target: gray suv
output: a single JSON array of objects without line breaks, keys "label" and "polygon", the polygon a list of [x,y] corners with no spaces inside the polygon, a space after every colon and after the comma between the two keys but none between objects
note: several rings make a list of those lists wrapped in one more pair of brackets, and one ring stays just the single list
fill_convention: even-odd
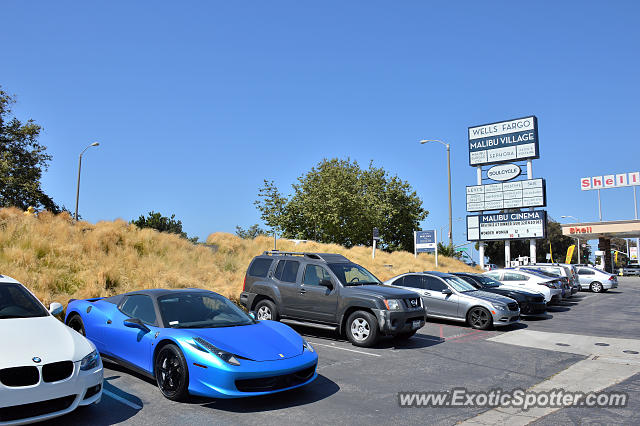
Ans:
[{"label": "gray suv", "polygon": [[388,335],[406,340],[425,324],[425,313],[420,297],[413,292],[385,286],[372,274],[361,266],[338,254],[268,251],[253,259],[246,273],[243,291],[240,296],[241,305],[254,312],[258,320],[279,320],[286,323],[332,330],[345,335],[354,345],[367,347],[375,344],[381,335]]}]

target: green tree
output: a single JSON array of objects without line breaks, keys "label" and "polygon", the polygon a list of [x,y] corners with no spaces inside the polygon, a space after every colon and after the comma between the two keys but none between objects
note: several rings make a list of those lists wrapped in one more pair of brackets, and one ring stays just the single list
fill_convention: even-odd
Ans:
[{"label": "green tree", "polygon": [[[549,217],[547,223],[546,234],[546,238],[536,240],[536,262],[540,263],[547,262],[546,256],[550,251],[550,245],[553,255],[553,261],[559,263],[564,263],[566,256],[568,247],[576,243],[575,239],[567,236],[563,235],[560,223]],[[500,265],[504,265],[504,242],[500,241],[496,241],[486,243],[485,250],[485,256],[489,257],[490,263],[494,263]],[[512,259],[522,256],[529,256],[530,252],[529,244],[529,240],[513,240],[511,243],[511,255]],[[575,250],[573,257],[574,264],[577,259],[577,250]]]},{"label": "green tree", "polygon": [[0,88],[0,206],[5,207],[14,206],[24,210],[31,206],[38,209],[44,208],[58,214],[62,210],[41,188],[41,179],[43,172],[47,170],[52,157],[46,153],[46,147],[40,144],[38,140],[42,128],[31,119],[23,122],[12,115],[11,105],[15,103],[15,98],[4,91]]},{"label": "green tree", "polygon": [[253,239],[261,235],[265,235],[268,233],[257,224],[255,224],[246,229],[246,230],[239,226],[236,226],[236,235],[241,238],[246,239]]},{"label": "green tree", "polygon": [[[150,211],[146,217],[142,215],[136,220],[132,220],[130,223],[135,225],[140,228],[151,228],[163,232],[176,234],[183,238],[187,238],[187,233],[182,231],[182,222],[175,219],[175,214],[172,214],[171,217],[167,217],[158,212]],[[198,237],[188,239],[194,243],[198,241]]]},{"label": "green tree", "polygon": [[362,169],[356,161],[326,158],[301,177],[292,185],[293,193],[290,197],[284,197],[272,181],[265,181],[258,194],[259,198],[255,203],[265,223],[280,230],[286,238],[304,239],[337,244],[347,247],[372,244],[372,231],[374,227],[380,228],[380,249],[413,251],[413,231],[419,228],[419,224],[429,213],[422,208],[422,202],[410,185],[396,176],[389,176],[387,172],[370,164],[368,169]]}]

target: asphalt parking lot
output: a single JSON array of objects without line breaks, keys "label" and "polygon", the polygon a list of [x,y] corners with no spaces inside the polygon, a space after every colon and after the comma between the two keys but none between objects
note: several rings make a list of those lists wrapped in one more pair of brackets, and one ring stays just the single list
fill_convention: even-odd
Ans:
[{"label": "asphalt parking lot", "polygon": [[[453,322],[429,322],[406,344],[402,345],[392,340],[384,340],[374,348],[357,348],[329,333],[297,328],[314,346],[319,355],[318,379],[308,387],[270,396],[235,400],[211,400],[195,399],[188,403],[175,403],[164,398],[153,382],[112,364],[106,364],[104,394],[100,404],[82,409],[51,422],[57,425],[92,424],[99,425],[118,424],[154,425],[193,424],[337,424],[453,424],[469,420],[476,423],[493,422],[488,408],[457,407],[401,408],[398,403],[398,391],[449,391],[456,386],[478,391],[496,388],[507,390],[544,386],[586,362],[594,362],[593,377],[599,379],[600,389],[627,391],[630,399],[626,408],[564,408],[537,416],[531,413],[521,422],[545,425],[564,423],[597,424],[640,424],[640,355],[637,350],[640,333],[640,278],[621,278],[618,289],[599,294],[580,292],[571,299],[553,307],[543,316],[524,319],[520,324],[490,331],[477,331]],[[591,378],[577,375],[574,382],[589,387]]]}]

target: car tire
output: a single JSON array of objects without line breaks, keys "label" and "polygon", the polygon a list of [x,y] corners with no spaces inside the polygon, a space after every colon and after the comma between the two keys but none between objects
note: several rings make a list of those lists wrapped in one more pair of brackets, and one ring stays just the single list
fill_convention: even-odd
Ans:
[{"label": "car tire", "polygon": [[467,315],[467,322],[472,328],[482,330],[486,330],[491,328],[493,324],[493,319],[491,313],[486,309],[482,307],[477,306],[470,309]]},{"label": "car tire", "polygon": [[268,320],[279,321],[279,315],[278,310],[274,302],[268,299],[264,299],[255,304],[256,320]]},{"label": "car tire", "polygon": [[167,398],[174,401],[185,401],[188,397],[188,391],[189,377],[187,363],[182,351],[175,344],[167,344],[160,349],[157,354],[154,361],[154,369],[156,382],[163,395]]},{"label": "car tire", "polygon": [[348,316],[346,327],[346,332],[348,340],[355,346],[366,347],[371,347],[377,342],[379,335],[378,325],[376,317],[371,313],[364,311],[357,311]]},{"label": "car tire", "polygon": [[590,290],[595,293],[599,293],[603,291],[603,287],[601,283],[599,282],[592,282],[590,285]]},{"label": "car tire", "polygon": [[86,336],[86,332],[85,329],[84,324],[81,317],[77,314],[72,314],[69,318],[67,322],[67,326],[68,326],[83,336]]}]

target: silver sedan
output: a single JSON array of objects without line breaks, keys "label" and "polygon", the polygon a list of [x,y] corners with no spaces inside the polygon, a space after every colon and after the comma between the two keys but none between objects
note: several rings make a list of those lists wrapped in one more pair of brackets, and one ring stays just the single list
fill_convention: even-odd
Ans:
[{"label": "silver sedan", "polygon": [[617,277],[614,275],[592,267],[582,266],[578,266],[577,271],[580,285],[583,290],[590,290],[593,292],[598,293],[609,289],[618,287]]},{"label": "silver sedan", "polygon": [[488,329],[494,326],[502,326],[519,322],[520,315],[519,307],[515,300],[501,295],[478,290],[470,284],[456,276],[450,274],[437,272],[424,272],[402,274],[385,282],[385,284],[400,287],[414,291],[421,295],[427,317],[454,320],[468,323],[472,327],[478,329]]}]

